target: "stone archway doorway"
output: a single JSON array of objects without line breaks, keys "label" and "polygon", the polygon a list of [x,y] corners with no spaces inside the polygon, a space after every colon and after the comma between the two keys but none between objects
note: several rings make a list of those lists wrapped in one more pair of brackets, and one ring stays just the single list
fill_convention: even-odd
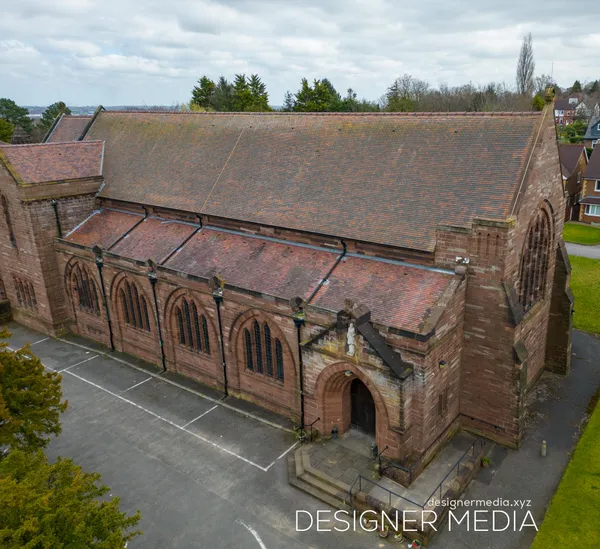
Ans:
[{"label": "stone archway doorway", "polygon": [[350,421],[351,427],[356,429],[366,434],[375,435],[376,431],[376,410],[374,401],[370,391],[364,383],[359,378],[354,378],[350,385]]}]

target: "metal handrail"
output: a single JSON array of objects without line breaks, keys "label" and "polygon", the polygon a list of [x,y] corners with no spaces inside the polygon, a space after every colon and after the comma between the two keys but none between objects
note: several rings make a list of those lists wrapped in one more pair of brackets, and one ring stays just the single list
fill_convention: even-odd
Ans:
[{"label": "metal handrail", "polygon": [[425,504],[430,501],[439,488],[440,494],[440,501],[442,497],[442,487],[444,483],[456,468],[457,470],[457,475],[460,474],[460,464],[463,459],[471,452],[474,457],[475,453],[475,446],[478,445],[483,449],[484,441],[481,439],[476,439],[455,464],[446,475],[444,478],[433,491],[427,499],[426,498]]},{"label": "metal handrail", "polygon": [[362,481],[364,480],[378,488],[382,489],[388,493],[388,504],[391,508],[392,495],[424,510],[424,506],[397,493],[361,475],[359,475],[352,486],[351,492],[355,485],[358,480],[359,484],[359,491],[362,491]]},{"label": "metal handrail", "polygon": [[312,444],[313,440],[313,426],[316,422],[320,420],[320,417],[319,417],[313,421],[308,427],[310,427],[310,441]]}]

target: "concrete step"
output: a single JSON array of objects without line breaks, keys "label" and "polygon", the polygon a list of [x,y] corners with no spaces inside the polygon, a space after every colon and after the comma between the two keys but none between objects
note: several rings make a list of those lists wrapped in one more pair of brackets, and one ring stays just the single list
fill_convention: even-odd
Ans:
[{"label": "concrete step", "polygon": [[337,491],[346,493],[350,490],[350,486],[342,481],[330,476],[315,468],[311,465],[309,453],[300,448],[297,456],[297,461],[301,461],[304,476],[309,476],[314,477],[323,483],[329,485]]},{"label": "concrete step", "polygon": [[298,467],[298,461],[302,462],[301,457],[291,453],[288,457],[288,479],[290,484],[336,509],[350,510],[350,506],[346,504],[347,492],[342,491],[312,475],[303,472],[299,475],[296,473],[303,470],[302,466]]}]

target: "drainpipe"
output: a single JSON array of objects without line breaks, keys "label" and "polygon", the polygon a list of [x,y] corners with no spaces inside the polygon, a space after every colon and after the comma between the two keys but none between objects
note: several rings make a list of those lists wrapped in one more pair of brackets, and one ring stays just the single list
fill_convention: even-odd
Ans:
[{"label": "drainpipe", "polygon": [[61,226],[60,221],[58,209],[58,204],[56,200],[52,198],[51,202],[52,208],[53,206],[56,221],[58,233],[58,238],[62,238],[63,235]]},{"label": "drainpipe", "polygon": [[167,371],[163,340],[160,319],[160,313],[158,305],[156,286],[158,280],[155,268],[155,264],[152,260],[148,260],[149,271],[148,274],[148,278],[151,284],[153,296],[159,342],[163,372]]},{"label": "drainpipe", "polygon": [[95,260],[97,267],[99,275],[102,297],[103,302],[106,316],[109,333],[109,338],[111,351],[115,351],[113,336],[112,324],[111,319],[105,287],[103,276],[103,252],[101,247],[97,245],[93,249],[95,256]]},{"label": "drainpipe", "polygon": [[297,334],[299,365],[299,384],[301,403],[301,423],[300,427],[303,431],[305,427],[305,412],[304,389],[303,361],[301,343],[301,328],[305,323],[305,314],[302,308],[300,306],[293,316],[294,323],[296,327]]},{"label": "drainpipe", "polygon": [[220,307],[223,300],[223,290],[221,287],[217,287],[213,292],[213,298],[216,304],[219,331],[220,347],[221,356],[223,373],[224,393],[225,397],[229,396],[228,395],[228,388],[227,371],[224,344]]}]

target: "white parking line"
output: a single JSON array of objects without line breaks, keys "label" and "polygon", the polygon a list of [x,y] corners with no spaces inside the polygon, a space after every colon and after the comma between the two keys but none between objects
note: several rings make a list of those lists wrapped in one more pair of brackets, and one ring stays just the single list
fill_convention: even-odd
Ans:
[{"label": "white parking line", "polygon": [[139,409],[176,428],[191,435],[200,440],[259,469],[264,472],[267,472],[271,465],[268,467],[264,467],[226,448],[222,447],[215,443],[161,416],[152,411],[141,406],[123,397],[74,373],[70,371],[62,370],[61,373],[65,373],[93,386]]},{"label": "white parking line", "polygon": [[256,531],[256,530],[239,519],[236,519],[236,522],[240,524],[248,530],[254,537],[258,543],[261,549],[266,549],[266,547],[262,540]]},{"label": "white parking line", "polygon": [[185,424],[183,427],[184,428],[188,427],[190,424],[203,417],[207,414],[212,411],[218,407],[218,405],[215,405],[215,406],[208,410],[203,413],[196,418]]},{"label": "white parking line", "polygon": [[87,359],[77,363],[73,365],[63,369],[55,370],[61,373],[66,372],[71,369],[82,364],[90,361],[98,357],[98,355],[95,355]]},{"label": "white parking line", "polygon": [[51,338],[49,337],[47,337],[40,340],[30,344],[30,346],[33,346],[43,342]]},{"label": "white parking line", "polygon": [[141,385],[146,382],[152,379],[154,379],[153,376],[151,376],[146,379],[136,384],[121,392],[120,394],[122,394]]}]

